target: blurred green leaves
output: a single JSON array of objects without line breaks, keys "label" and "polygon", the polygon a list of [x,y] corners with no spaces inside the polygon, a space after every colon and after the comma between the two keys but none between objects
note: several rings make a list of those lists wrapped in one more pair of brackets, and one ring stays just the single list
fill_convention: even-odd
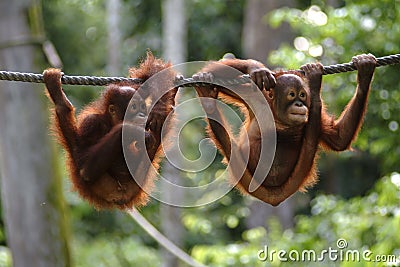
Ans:
[{"label": "blurred green leaves", "polygon": [[[263,228],[256,228],[244,231],[241,240],[231,244],[205,246],[197,244],[192,251],[192,255],[197,259],[210,266],[306,266],[332,266],[332,262],[279,262],[276,257],[274,262],[261,262],[257,257],[257,252],[267,246],[271,250],[299,251],[300,253],[304,250],[315,250],[317,254],[330,247],[337,249],[336,242],[340,239],[346,240],[349,250],[370,250],[374,255],[400,255],[400,237],[397,232],[400,227],[400,209],[398,205],[400,201],[400,173],[394,173],[381,179],[370,193],[363,197],[356,197],[346,201],[339,197],[331,195],[320,195],[311,202],[311,210],[312,216],[300,215],[296,217],[296,225],[293,229],[283,230],[276,219],[270,218],[267,231]],[[385,266],[377,263],[364,261],[356,262],[336,261],[334,266]]]}]

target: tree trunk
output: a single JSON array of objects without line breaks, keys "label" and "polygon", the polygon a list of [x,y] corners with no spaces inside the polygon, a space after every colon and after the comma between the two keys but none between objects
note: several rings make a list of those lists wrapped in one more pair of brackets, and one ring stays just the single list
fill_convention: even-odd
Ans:
[{"label": "tree trunk", "polygon": [[[11,82],[0,82],[0,152],[2,201],[7,237],[7,242],[12,252],[14,267],[38,266],[43,267],[70,266],[69,252],[67,238],[65,213],[61,189],[60,177],[57,173],[57,162],[53,155],[54,147],[48,134],[48,125],[46,108],[43,95],[43,87],[27,83]],[[32,35],[29,28],[27,11],[32,7],[30,1],[26,0],[0,1],[0,65],[2,69],[31,72],[37,70],[34,66],[35,49],[30,40]]]},{"label": "tree trunk", "polygon": [[121,4],[119,0],[106,0],[107,15],[108,35],[108,74],[112,76],[116,76],[120,71],[121,63],[120,50],[121,38],[120,27],[119,23],[120,13],[119,14]]},{"label": "tree trunk", "polygon": [[[174,64],[185,62],[187,57],[187,27],[185,13],[185,0],[164,0],[162,8],[163,24],[163,56],[165,60],[169,60]],[[161,203],[160,208],[161,223],[162,230],[165,236],[178,246],[181,246],[184,233],[184,228],[181,221],[181,211],[179,207],[175,207]],[[178,183],[179,179],[179,170],[167,161],[165,161],[163,167],[163,176],[173,183]],[[179,260],[167,250],[163,249],[163,267],[173,267],[178,266]],[[183,195],[179,195],[179,192],[168,192],[165,190],[161,192],[164,199],[179,198],[183,199]]]},{"label": "tree trunk", "polygon": [[185,0],[164,0],[162,8],[163,24],[163,54],[165,60],[170,60],[174,64],[182,63],[186,61],[187,55],[187,26],[185,12]]},{"label": "tree trunk", "polygon": [[293,7],[295,1],[291,0],[272,1],[258,0],[247,0],[245,9],[242,42],[245,57],[255,59],[260,61],[266,64],[269,53],[279,47],[282,42],[290,42],[293,37],[293,34],[290,27],[286,22],[276,29],[271,28],[264,17],[270,12],[281,7],[286,6]]}]

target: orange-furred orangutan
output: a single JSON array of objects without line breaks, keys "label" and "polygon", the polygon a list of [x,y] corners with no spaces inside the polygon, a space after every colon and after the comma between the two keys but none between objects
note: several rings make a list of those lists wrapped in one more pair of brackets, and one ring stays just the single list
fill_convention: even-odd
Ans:
[{"label": "orange-furred orangutan", "polygon": [[[108,85],[104,91],[98,99],[84,108],[75,119],[75,109],[64,93],[61,84],[62,73],[57,69],[49,69],[44,72],[44,79],[49,97],[54,104],[53,126],[55,134],[67,153],[67,165],[74,188],[84,198],[97,208],[116,208],[123,209],[130,208],[134,205],[144,205],[149,197],[144,190],[152,187],[154,172],[147,172],[152,162],[157,167],[161,152],[161,131],[164,121],[173,109],[176,90],[173,85],[176,74],[169,69],[170,64],[157,59],[149,52],[146,58],[139,67],[130,69],[130,77],[145,80],[162,71],[168,69],[160,78],[159,83],[171,89],[158,100],[154,98],[154,91],[139,90],[140,85],[126,82]],[[149,98],[156,102],[153,108],[149,113],[145,100]],[[134,179],[127,164],[126,159],[133,165]],[[122,129],[127,137],[127,144],[123,144]],[[143,164],[144,157],[148,157],[149,164]]]},{"label": "orange-furred orangutan", "polygon": [[[229,125],[221,125],[216,119],[221,122],[225,122],[224,116],[215,104],[202,102],[207,116],[209,134],[227,160],[232,160],[231,147],[237,147],[240,153],[248,148],[249,154],[248,162],[242,163],[245,167],[245,171],[237,177],[232,177],[238,181],[237,187],[243,191],[247,192],[261,200],[276,206],[298,190],[303,191],[314,184],[317,178],[316,169],[316,159],[319,146],[327,150],[342,151],[348,149],[356,137],[361,126],[366,109],[370,87],[376,65],[376,58],[371,54],[355,56],[352,60],[358,71],[357,82],[357,88],[354,95],[338,119],[327,113],[320,95],[322,82],[323,66],[319,63],[308,64],[301,67],[302,72],[298,71],[284,71],[273,73],[262,64],[253,60],[227,59],[211,63],[192,77],[196,79],[212,83],[214,78],[238,78],[226,76],[226,66],[232,67],[245,74],[250,74],[251,79],[261,91],[272,112],[276,129],[276,150],[269,173],[265,173],[263,178],[256,190],[249,190],[249,186],[254,176],[255,168],[265,160],[260,158],[261,140],[260,125],[253,112],[241,97],[224,87],[212,85],[204,85],[196,87],[197,92],[200,97],[220,98],[227,102],[241,106],[245,111],[245,121],[241,131],[246,131],[247,135],[241,135],[237,138],[230,138]],[[242,136],[248,136],[248,143],[241,140]]]}]

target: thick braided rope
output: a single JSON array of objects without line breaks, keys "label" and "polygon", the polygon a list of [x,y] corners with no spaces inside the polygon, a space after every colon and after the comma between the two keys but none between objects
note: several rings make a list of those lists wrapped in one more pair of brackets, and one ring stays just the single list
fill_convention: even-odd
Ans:
[{"label": "thick braided rope", "polygon": [[[137,84],[143,83],[141,79],[134,78],[114,77],[77,76],[73,76],[63,75],[61,80],[63,84],[72,85],[84,85],[103,86],[111,83],[124,82],[129,82]],[[15,81],[35,83],[44,83],[42,74],[0,71],[0,80]],[[327,75],[356,70],[355,65],[351,62],[347,63],[324,66],[323,75]],[[377,58],[377,67],[398,64],[400,63],[400,54],[386,56]],[[243,75],[242,77],[235,79],[218,81],[218,84],[227,86],[241,84],[249,82],[249,75]],[[176,83],[180,86],[185,86],[187,87],[195,85],[200,85],[203,83],[191,78],[186,78],[178,77]]]},{"label": "thick braided rope", "polygon": [[[334,74],[336,73],[347,72],[357,70],[352,62],[349,63],[339,64],[327,66],[324,66],[324,75]],[[400,62],[400,54],[393,54],[395,55],[391,55],[377,58],[377,67],[389,65],[399,64]]]}]

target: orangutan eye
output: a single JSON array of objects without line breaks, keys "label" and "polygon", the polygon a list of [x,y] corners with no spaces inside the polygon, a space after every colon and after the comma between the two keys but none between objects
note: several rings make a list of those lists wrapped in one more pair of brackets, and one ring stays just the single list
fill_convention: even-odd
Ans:
[{"label": "orangutan eye", "polygon": [[296,94],[294,90],[290,90],[292,91],[289,91],[288,96],[288,100],[293,100],[296,96]]}]

